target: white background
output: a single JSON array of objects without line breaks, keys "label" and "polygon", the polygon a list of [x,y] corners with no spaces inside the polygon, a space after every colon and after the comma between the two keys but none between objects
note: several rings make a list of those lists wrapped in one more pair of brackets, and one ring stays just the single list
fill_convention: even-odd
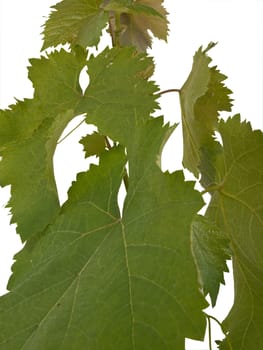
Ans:
[{"label": "white background", "polygon": [[[228,78],[226,84],[234,92],[233,96],[235,100],[232,114],[240,112],[243,119],[251,121],[253,127],[263,129],[262,109],[263,83],[263,47],[262,43],[263,35],[263,0],[205,0],[164,0],[165,5],[170,13],[170,34],[168,44],[156,40],[150,53],[155,57],[156,67],[155,78],[162,89],[180,88],[186,79],[190,71],[194,52],[202,45],[206,47],[210,41],[218,42],[217,46],[208,53],[212,56],[213,61]],[[27,79],[28,58],[39,57],[41,45],[41,26],[49,12],[49,6],[57,2],[50,0],[0,0],[0,107],[4,108],[15,102],[14,97],[21,99],[32,96],[33,92],[31,83]],[[78,143],[81,134],[85,133],[86,128],[76,131],[59,146],[55,156],[55,171],[59,186],[60,198],[62,202],[66,199],[66,192],[76,173],[87,168],[87,161],[84,161],[81,152],[82,148]],[[15,232],[15,226],[9,224],[10,217],[8,210],[4,208],[9,195],[9,188],[0,189],[0,294],[5,293],[13,254],[20,249],[21,244]],[[163,169],[172,171],[181,167],[181,146],[180,127],[165,146],[163,158]],[[226,315],[231,305],[233,297],[233,287],[228,273],[229,286],[221,290],[217,308],[208,311],[222,321]],[[161,103],[166,121],[180,122],[180,112],[177,94],[171,94],[162,96]],[[206,343],[187,341],[187,349],[195,350],[199,349],[208,350],[208,344],[206,339]],[[221,335],[218,326],[213,323],[213,338],[218,339]]]}]

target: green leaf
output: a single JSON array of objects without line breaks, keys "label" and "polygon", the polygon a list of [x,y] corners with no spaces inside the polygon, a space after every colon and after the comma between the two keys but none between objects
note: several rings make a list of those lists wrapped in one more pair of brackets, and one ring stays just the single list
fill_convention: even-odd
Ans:
[{"label": "green leaf", "polygon": [[140,4],[137,0],[136,2],[131,1],[113,0],[108,1],[105,6],[103,6],[104,10],[108,11],[112,11],[116,12],[120,14],[124,13],[131,14],[136,14],[141,13],[146,15],[150,15],[157,16],[163,19],[165,19],[165,17],[158,12],[152,7],[148,6],[144,4]]},{"label": "green leaf", "polygon": [[[149,30],[156,38],[167,41],[168,27],[167,13],[162,4],[164,0],[147,0],[127,1],[115,0],[113,1],[109,1],[105,7],[105,9],[116,11],[120,14],[121,29],[120,36],[120,46],[132,46],[136,47],[138,51],[145,52],[147,48],[151,48],[152,40]],[[114,33],[116,29],[115,21],[111,21],[111,25]]]},{"label": "green leaf", "polygon": [[100,156],[105,149],[107,145],[106,146],[105,136],[102,135],[96,132],[92,133],[94,134],[88,135],[87,135],[80,140],[80,143],[83,145],[86,158],[93,155]]},{"label": "green leaf", "polygon": [[5,186],[11,184],[11,199],[8,205],[13,213],[12,222],[17,222],[17,232],[21,235],[22,241],[43,230],[53,219],[59,208],[59,204],[53,169],[53,155],[55,151],[57,141],[69,121],[75,116],[74,109],[81,98],[81,94],[77,79],[83,65],[77,61],[74,55],[61,51],[60,53],[56,52],[45,58],[31,60],[32,65],[29,69],[29,74],[35,88],[35,99],[17,103],[11,110],[1,111],[0,118],[0,154],[2,158],[0,162],[0,185]]},{"label": "green leaf", "polygon": [[103,135],[109,136],[112,140],[117,141],[124,145],[133,142],[133,136],[142,125],[148,120],[149,116],[158,106],[156,101],[158,88],[152,81],[148,81],[144,76],[145,72],[148,79],[148,71],[152,68],[153,64],[152,59],[143,54],[138,54],[134,48],[117,48],[109,49],[107,48],[99,55],[90,59],[87,65],[90,81],[89,85],[79,106],[78,113],[87,113],[87,122],[95,124]]},{"label": "green leaf", "polygon": [[101,7],[103,3],[103,0],[64,0],[51,7],[55,10],[50,15],[45,25],[43,33],[44,39],[43,50],[51,46],[55,46],[62,44],[70,43],[72,45],[79,45],[85,48],[88,46],[97,46],[99,42],[101,34],[107,23],[108,17],[107,13],[103,11]]},{"label": "green leaf", "polygon": [[[54,349],[132,349],[157,350],[184,349],[184,336],[202,340],[205,328],[205,320],[202,309],[207,305],[199,290],[195,265],[191,252],[190,229],[193,216],[202,205],[202,198],[193,188],[193,183],[184,181],[182,171],[171,174],[162,172],[156,164],[168,126],[162,127],[162,118],[149,120],[137,135],[138,143],[128,150],[130,182],[122,217],[118,211],[117,197],[126,159],[122,146],[101,154],[99,166],[92,166],[88,172],[79,174],[69,193],[69,198],[55,221],[37,241],[31,242],[17,255],[10,284],[11,292],[0,299],[0,349],[10,350],[27,349],[49,350]],[[144,158],[140,149],[150,149]]]},{"label": "green leaf", "polygon": [[214,194],[208,212],[209,217],[216,220],[218,226],[226,232],[231,243],[231,249],[233,257],[233,267],[235,286],[235,298],[233,306],[223,325],[227,333],[226,339],[221,344],[220,349],[225,350],[235,349],[244,350],[250,349],[255,350],[263,348],[263,343],[261,327],[263,320],[263,263],[262,252],[263,212],[262,208],[263,198],[263,135],[261,131],[252,131],[250,124],[246,122],[241,123],[238,115],[225,122],[221,121],[219,125],[219,131],[222,137],[224,150],[224,173],[221,168],[218,177],[218,190]]},{"label": "green leaf", "polygon": [[206,49],[199,48],[194,57],[192,69],[190,74],[187,80],[183,86],[180,93],[180,100],[182,112],[183,137],[184,145],[183,165],[197,177],[199,176],[201,162],[203,175],[206,179],[204,184],[207,185],[207,179],[213,179],[215,175],[213,169],[211,174],[210,169],[211,160],[206,158],[207,154],[205,152],[208,144],[210,148],[209,158],[215,158],[218,151],[218,147],[212,146],[214,132],[217,128],[219,111],[231,111],[231,101],[229,97],[231,91],[224,86],[223,82],[227,77],[219,72],[215,67],[209,67],[211,60],[207,53],[215,44],[211,42]]},{"label": "green leaf", "polygon": [[209,294],[212,302],[212,306],[215,306],[219,290],[220,283],[225,284],[224,277],[224,272],[228,272],[228,268],[226,263],[226,259],[230,259],[230,254],[229,243],[225,235],[218,227],[218,226],[211,222],[205,217],[198,215],[195,218],[192,224],[192,243],[193,251],[196,261],[202,282],[204,294],[205,295]]}]

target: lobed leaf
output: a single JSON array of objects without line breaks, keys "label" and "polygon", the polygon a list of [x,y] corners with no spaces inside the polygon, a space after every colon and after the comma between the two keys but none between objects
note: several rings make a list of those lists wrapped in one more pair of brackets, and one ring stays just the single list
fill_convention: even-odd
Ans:
[{"label": "lobed leaf", "polygon": [[[202,166],[203,185],[208,186],[210,181],[213,182],[215,175],[215,169],[211,165],[218,152],[219,145],[215,145],[213,139],[214,132],[217,128],[219,111],[231,111],[231,101],[229,97],[231,91],[224,86],[223,82],[227,77],[219,72],[215,67],[208,67],[212,59],[206,54],[216,44],[210,43],[206,49],[199,48],[194,57],[192,69],[190,75],[181,89],[180,96],[180,100],[182,112],[183,140],[184,144],[183,165],[197,177],[200,171],[200,166]],[[209,152],[205,151],[209,148]]]},{"label": "lobed leaf", "polygon": [[1,111],[0,118],[0,154],[2,158],[0,162],[0,186],[11,185],[11,199],[8,205],[11,209],[12,215],[12,222],[17,222],[17,232],[21,235],[22,241],[43,230],[53,219],[59,208],[59,204],[53,169],[53,155],[55,151],[57,141],[67,124],[75,115],[74,110],[81,97],[81,93],[78,82],[78,76],[84,64],[79,62],[73,54],[63,51],[54,53],[45,58],[31,60],[32,65],[29,69],[29,75],[35,88],[34,99],[20,102],[15,106],[11,106],[12,110]]},{"label": "lobed leaf", "polygon": [[55,46],[62,44],[70,43],[72,46],[79,45],[85,48],[88,46],[97,46],[99,42],[102,31],[106,26],[108,18],[108,14],[102,9],[103,0],[62,0],[62,1],[53,6],[54,11],[50,15],[45,24],[43,33],[44,37],[44,43],[42,49],[45,49],[51,46]]},{"label": "lobed leaf", "polygon": [[[54,222],[39,239],[29,243],[17,256],[13,276],[9,285],[11,292],[0,299],[0,349],[10,350],[22,349],[103,349],[184,349],[184,336],[202,340],[205,328],[205,320],[202,309],[207,305],[199,290],[195,265],[191,252],[190,237],[190,228],[193,215],[202,205],[202,198],[193,188],[193,183],[184,181],[182,172],[163,174],[156,164],[163,140],[168,131],[168,126],[162,127],[162,118],[147,121],[141,131],[137,131],[137,143],[128,151],[130,182],[122,217],[118,211],[117,196],[126,160],[123,148],[118,147],[102,154],[99,166],[92,166],[88,172],[79,174],[69,193],[69,198]],[[145,158],[140,149],[149,150]]]},{"label": "lobed leaf", "polygon": [[149,78],[148,72],[153,66],[152,59],[143,54],[138,54],[134,48],[118,48],[108,49],[108,48],[96,57],[91,58],[87,64],[90,81],[89,85],[78,108],[78,114],[87,113],[87,122],[95,124],[102,134],[109,136],[112,140],[117,141],[124,145],[126,145],[133,140],[133,136],[142,125],[149,119],[149,115],[159,106],[156,101],[158,88],[153,82],[147,80],[144,75],[146,71]]},{"label": "lobed leaf", "polygon": [[223,325],[227,334],[226,339],[220,344],[220,349],[224,350],[228,349],[251,350],[263,348],[261,325],[263,321],[263,262],[261,249],[263,240],[263,164],[263,135],[261,131],[252,131],[250,124],[246,122],[241,122],[238,115],[225,122],[221,121],[218,128],[223,140],[223,148],[224,168],[219,168],[217,180],[219,189],[213,194],[212,201],[209,207],[207,215],[216,221],[218,226],[226,232],[231,244],[231,249],[233,257],[233,267],[235,287],[235,297],[233,306]]}]

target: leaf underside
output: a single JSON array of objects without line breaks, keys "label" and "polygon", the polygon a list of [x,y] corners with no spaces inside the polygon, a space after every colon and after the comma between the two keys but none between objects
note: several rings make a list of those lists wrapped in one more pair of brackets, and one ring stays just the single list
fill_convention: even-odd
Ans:
[{"label": "leaf underside", "polygon": [[180,95],[180,99],[182,114],[183,138],[184,146],[183,165],[197,177],[201,170],[202,176],[201,183],[206,186],[213,183],[216,172],[214,162],[220,150],[220,146],[214,142],[213,138],[218,124],[219,111],[231,111],[231,99],[229,98],[230,90],[224,86],[223,82],[227,77],[219,72],[216,67],[208,67],[212,59],[206,54],[216,44],[210,43],[206,49],[199,48],[194,57],[192,69],[190,75],[181,89]]}]

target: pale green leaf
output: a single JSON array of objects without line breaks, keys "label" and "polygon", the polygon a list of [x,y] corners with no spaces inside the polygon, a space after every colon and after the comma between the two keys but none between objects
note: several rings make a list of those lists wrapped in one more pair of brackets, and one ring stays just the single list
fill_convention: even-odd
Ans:
[{"label": "pale green leaf", "polygon": [[219,229],[217,225],[210,221],[205,217],[198,215],[195,218],[192,224],[192,242],[193,252],[195,257],[203,287],[204,295],[209,294],[213,306],[215,306],[219,290],[220,284],[225,284],[224,277],[224,272],[228,272],[228,268],[226,263],[226,259],[230,259],[230,254],[229,243],[224,233]]},{"label": "pale green leaf", "polygon": [[82,95],[78,83],[78,77],[83,66],[74,55],[61,51],[52,54],[45,58],[31,60],[32,65],[29,69],[29,75],[35,88],[34,99],[20,102],[16,106],[11,106],[12,110],[0,111],[0,154],[2,158],[0,162],[0,186],[11,185],[11,198],[8,204],[13,215],[11,221],[17,223],[17,230],[23,241],[33,235],[42,230],[51,222],[59,207],[58,198],[53,169],[53,155],[55,151],[57,141],[67,124],[75,115],[74,110]]},{"label": "pale green leaf", "polygon": [[101,34],[107,23],[108,15],[102,8],[103,0],[64,0],[51,7],[55,10],[50,15],[44,27],[43,36],[44,34],[44,40],[43,49],[61,44],[69,43],[73,45],[79,45],[85,48],[88,46],[97,46],[99,42]]},{"label": "pale green leaf", "polygon": [[[212,146],[214,132],[217,128],[219,111],[231,111],[231,101],[229,97],[231,91],[224,86],[223,81],[227,78],[214,67],[209,67],[211,60],[207,53],[215,44],[211,43],[204,51],[200,47],[194,57],[192,69],[190,74],[187,80],[181,89],[180,98],[182,113],[183,136],[184,146],[183,165],[197,177],[200,171],[200,167],[202,162],[202,172],[205,179],[205,185],[207,185],[207,179],[213,179],[215,175],[214,170],[210,168],[211,160],[214,156],[213,154],[218,152],[217,147]],[[209,159],[206,158],[207,154],[205,152],[207,146],[211,148],[209,154]]]},{"label": "pale green leaf", "polygon": [[158,88],[153,82],[144,78],[144,73],[147,72],[147,79],[149,67],[151,69],[153,64],[152,59],[143,54],[138,54],[134,48],[111,49],[106,49],[100,54],[94,58],[90,59],[87,65],[90,82],[83,99],[80,104],[78,110],[79,113],[87,113],[87,122],[95,124],[102,134],[109,136],[112,140],[121,142],[124,146],[129,142],[132,142],[133,136],[149,117],[149,116],[158,106],[156,101]]},{"label": "pale green leaf", "polygon": [[[118,211],[117,197],[126,159],[122,147],[102,153],[99,166],[92,166],[88,172],[79,174],[69,193],[69,198],[55,221],[38,240],[27,244],[23,251],[17,255],[10,284],[11,292],[0,299],[0,349],[10,350],[97,349],[184,350],[184,336],[202,340],[205,328],[205,319],[201,309],[207,306],[199,290],[195,265],[191,251],[190,228],[193,217],[202,205],[202,198],[193,188],[193,183],[184,181],[182,172],[162,173],[156,163],[168,126],[162,127],[162,119],[151,119],[136,134],[137,143],[127,149],[130,169],[130,182],[122,216]],[[140,150],[148,150],[145,157]]]},{"label": "pale green leaf", "polygon": [[218,226],[226,232],[231,244],[231,249],[233,257],[233,267],[235,286],[235,297],[233,306],[223,325],[228,334],[220,349],[257,350],[263,348],[262,330],[263,318],[263,260],[262,255],[263,235],[263,135],[261,131],[252,131],[250,124],[246,122],[240,122],[240,117],[236,116],[226,122],[220,121],[219,130],[223,143],[224,169],[219,169],[217,181],[218,190],[214,194],[208,212],[209,217],[216,220]]}]

